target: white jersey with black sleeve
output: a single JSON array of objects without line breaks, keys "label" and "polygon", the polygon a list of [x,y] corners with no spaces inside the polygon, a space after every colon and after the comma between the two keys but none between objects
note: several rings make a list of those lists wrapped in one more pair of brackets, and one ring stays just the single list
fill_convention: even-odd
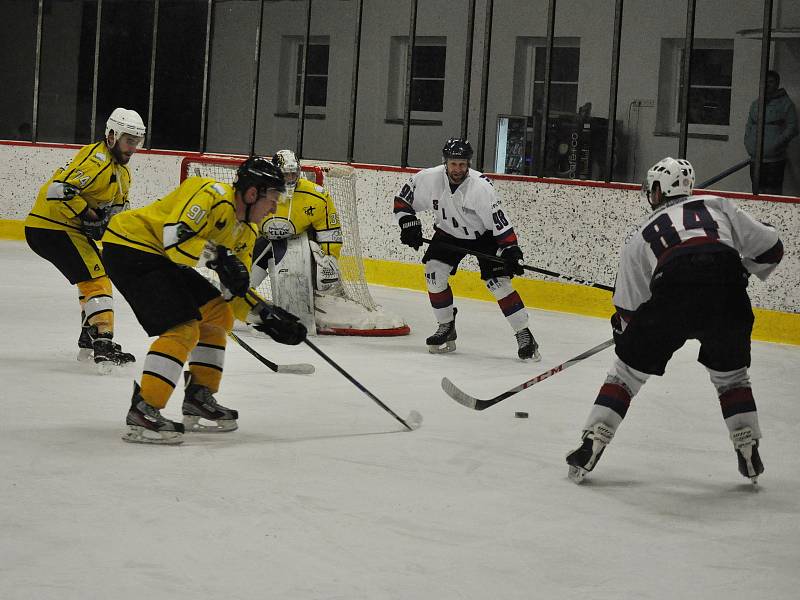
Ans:
[{"label": "white jersey with black sleeve", "polygon": [[655,274],[662,265],[680,254],[734,250],[738,252],[746,269],[764,281],[782,259],[783,246],[775,229],[756,220],[744,211],[732,200],[709,195],[683,197],[668,201],[656,209],[627,241],[622,249],[613,300],[614,304],[623,314],[633,312],[651,297],[650,285]]},{"label": "white jersey with black sleeve", "polygon": [[395,197],[394,208],[395,219],[398,223],[402,217],[429,210],[434,211],[436,228],[456,238],[473,240],[491,230],[498,245],[506,246],[517,242],[513,227],[502,209],[501,202],[490,180],[484,174],[470,168],[463,182],[452,193],[444,164],[435,167],[424,169],[414,174]]}]

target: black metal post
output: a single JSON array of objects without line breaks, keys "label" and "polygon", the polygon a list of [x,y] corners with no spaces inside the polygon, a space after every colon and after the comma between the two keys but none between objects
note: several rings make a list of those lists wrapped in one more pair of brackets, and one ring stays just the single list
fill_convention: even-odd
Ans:
[{"label": "black metal post", "polygon": [[401,156],[401,167],[408,167],[408,159],[411,113],[411,100],[413,68],[413,60],[416,32],[416,27],[418,4],[418,0],[412,0],[406,61],[406,69],[403,124]]},{"label": "black metal post", "polygon": [[358,0],[356,24],[355,28],[354,51],[351,92],[351,105],[349,121],[349,132],[347,156],[348,163],[352,163],[354,159],[354,150],[358,92],[358,80],[360,60],[361,34],[362,30],[363,10],[363,0]]},{"label": "black metal post", "polygon": [[607,183],[613,179],[613,169],[615,158],[614,154],[615,148],[616,120],[619,74],[621,41],[624,0],[616,0],[611,61],[611,71],[606,149],[606,159],[604,179]]},{"label": "black metal post", "polygon": [[479,114],[480,116],[478,129],[476,167],[478,171],[484,172],[484,161],[486,138],[486,129],[488,86],[493,18],[493,0],[486,0],[485,15],[485,21],[483,45],[483,54],[481,78],[481,93],[479,107]]},{"label": "black metal post", "polygon": [[298,158],[303,156],[304,125],[305,121],[307,71],[310,50],[309,46],[310,39],[312,0],[307,0],[306,5],[306,26],[304,34],[304,49],[302,57],[300,99],[298,118],[297,123],[296,154]]},{"label": "black metal post", "polygon": [[467,37],[465,52],[464,85],[462,99],[461,132],[461,137],[465,140],[468,136],[469,107],[471,87],[471,79],[474,30],[475,12],[475,4],[476,0],[470,0],[469,5],[466,31]]},{"label": "black metal post", "polygon": [[687,12],[683,61],[681,72],[681,86],[679,119],[680,123],[679,143],[678,154],[679,158],[686,158],[688,141],[689,113],[689,102],[691,90],[691,74],[695,19],[695,14],[696,0],[687,0]]},{"label": "black metal post", "polygon": [[[538,176],[542,176],[544,172],[544,164],[546,156],[546,149],[549,119],[550,92],[552,71],[552,52],[554,40],[554,29],[556,9],[556,0],[549,0],[548,6],[547,23],[547,31],[545,61],[545,72],[544,93],[542,109],[540,135],[540,144],[536,154],[538,154],[534,172]],[[535,101],[531,113],[535,118]]]},{"label": "black metal post", "polygon": [[251,156],[255,154],[255,143],[257,123],[258,101],[258,93],[260,73],[260,61],[264,4],[264,0],[260,0],[258,21],[256,28],[256,33],[254,59],[254,69],[253,86],[251,98],[251,124],[249,150]]},{"label": "black metal post", "polygon": [[765,91],[766,83],[766,75],[769,68],[770,60],[771,28],[773,0],[764,0],[764,10],[762,22],[762,38],[758,104],[758,112],[756,146],[756,152],[753,158],[753,175],[752,180],[753,190],[756,195],[760,192],[760,185],[761,167],[763,159],[763,150],[765,119],[767,100]]}]

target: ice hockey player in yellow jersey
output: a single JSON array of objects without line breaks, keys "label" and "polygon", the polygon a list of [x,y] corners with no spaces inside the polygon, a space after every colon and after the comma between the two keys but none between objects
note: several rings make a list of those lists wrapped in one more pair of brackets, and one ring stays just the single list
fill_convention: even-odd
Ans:
[{"label": "ice hockey player in yellow jersey", "polygon": [[[135,382],[131,406],[126,417],[127,431],[123,439],[132,443],[181,444],[184,431],[227,432],[237,429],[238,411],[220,405],[214,396],[222,379],[227,334],[231,331],[235,317],[245,319],[280,343],[297,344],[305,339],[306,329],[290,314],[264,302],[249,286],[249,267],[254,243],[258,235],[257,224],[274,210],[285,185],[280,169],[261,157],[249,157],[239,167],[233,185],[201,177],[189,177],[175,191],[145,207],[121,213],[112,219],[103,237],[103,258],[110,278],[128,302],[147,335],[158,338],[151,345],[144,362],[141,383]],[[180,380],[187,359],[190,366],[184,376],[183,424],[170,421],[160,414]],[[193,268],[202,260],[220,276],[221,292]]]},{"label": "ice hockey player in yellow jersey", "polygon": [[274,214],[268,216],[261,224],[262,239],[258,240],[255,247],[251,283],[256,288],[268,274],[268,261],[273,255],[273,245],[307,231],[316,270],[315,290],[324,292],[339,285],[339,270],[337,260],[340,255],[343,240],[340,220],[333,200],[325,188],[300,176],[300,165],[292,150],[284,149],[275,153],[272,160],[282,171],[288,188]]},{"label": "ice hockey player in yellow jersey", "polygon": [[137,111],[116,107],[107,121],[105,139],[82,147],[69,164],[56,170],[50,180],[42,186],[32,209],[25,221],[25,237],[32,250],[55,266],[78,289],[82,326],[78,343],[80,360],[93,359],[101,373],[111,372],[113,366],[135,361],[134,357],[112,341],[114,324],[112,286],[107,276],[95,241],[100,239],[110,218],[127,208],[131,178],[127,164],[143,141],[146,129]]}]

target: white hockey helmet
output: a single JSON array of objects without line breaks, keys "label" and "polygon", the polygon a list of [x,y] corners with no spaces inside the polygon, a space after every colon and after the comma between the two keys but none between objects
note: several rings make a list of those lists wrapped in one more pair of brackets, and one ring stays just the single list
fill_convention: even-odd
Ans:
[{"label": "white hockey helmet", "polygon": [[115,142],[123,134],[128,134],[140,140],[139,144],[143,142],[146,132],[146,128],[140,115],[134,110],[119,107],[114,109],[107,121],[105,133],[107,139],[110,132],[114,132]]},{"label": "white hockey helmet", "polygon": [[290,149],[283,149],[276,152],[272,158],[272,162],[279,167],[284,176],[286,188],[286,197],[288,198],[292,196],[301,172],[301,168],[295,154]]},{"label": "white hockey helmet", "polygon": [[671,198],[679,196],[687,196],[691,195],[695,182],[695,175],[693,167],[688,160],[666,157],[651,167],[647,173],[647,179],[643,186],[643,190],[652,206],[651,195],[654,183],[658,182],[663,198]]}]

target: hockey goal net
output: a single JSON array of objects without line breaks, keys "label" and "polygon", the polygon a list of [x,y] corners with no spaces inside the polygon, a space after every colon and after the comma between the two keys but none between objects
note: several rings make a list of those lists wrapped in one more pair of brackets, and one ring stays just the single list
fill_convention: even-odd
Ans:
[{"label": "hockey goal net", "polygon": [[[411,330],[400,317],[384,311],[372,298],[366,280],[359,233],[356,191],[356,174],[354,168],[344,165],[301,165],[302,176],[327,189],[333,199],[340,220],[343,240],[342,248],[338,261],[340,276],[346,302],[340,302],[328,297],[317,297],[322,308],[321,314],[338,313],[331,323],[318,318],[317,333],[339,335],[384,336],[407,335]],[[210,177],[226,183],[232,183],[237,169],[244,158],[232,156],[204,155],[184,157],[181,163],[181,181],[191,176]],[[271,300],[272,294],[268,277],[256,290],[264,297]]]}]

